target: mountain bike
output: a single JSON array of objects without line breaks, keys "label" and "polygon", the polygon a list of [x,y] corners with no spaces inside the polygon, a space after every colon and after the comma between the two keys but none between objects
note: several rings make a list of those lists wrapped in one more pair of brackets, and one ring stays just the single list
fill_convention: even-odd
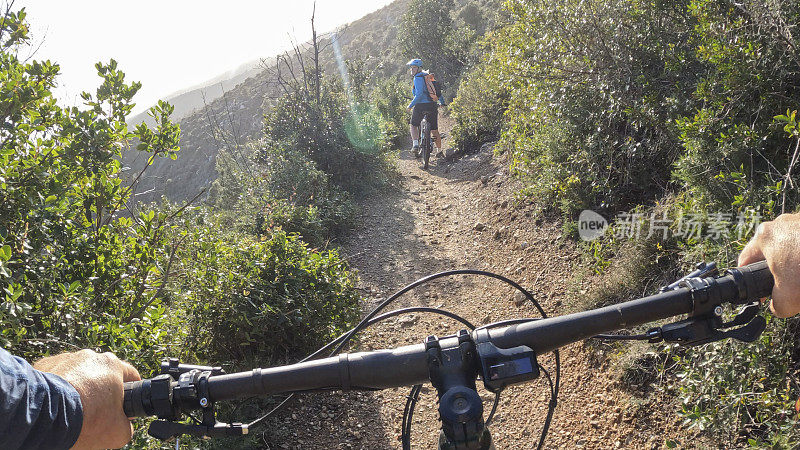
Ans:
[{"label": "mountain bike", "polygon": [[423,167],[426,171],[429,166],[429,160],[432,152],[433,146],[431,135],[431,125],[428,119],[429,112],[423,112],[423,117],[420,123],[420,150],[423,161]]},{"label": "mountain bike", "polygon": [[[152,378],[125,384],[123,408],[128,417],[158,416],[149,426],[149,434],[159,439],[167,439],[185,434],[204,437],[243,435],[286,403],[295,393],[340,390],[372,391],[412,385],[403,416],[401,441],[404,449],[410,449],[412,416],[423,383],[431,382],[437,392],[441,425],[439,448],[444,450],[487,449],[492,446],[489,428],[502,392],[507,386],[528,382],[544,375],[549,385],[550,400],[537,447],[542,448],[555,410],[560,384],[560,347],[585,339],[665,341],[690,346],[731,338],[746,342],[754,342],[766,328],[766,320],[761,316],[759,299],[770,295],[774,281],[765,261],[719,273],[714,263],[701,265],[693,272],[650,296],[597,309],[549,318],[542,307],[527,290],[503,276],[480,270],[455,270],[432,275],[412,283],[385,300],[356,326],[299,363],[230,374],[217,367],[185,365],[174,359],[162,363],[161,374]],[[490,277],[507,283],[525,295],[542,317],[514,319],[478,326],[451,312],[430,307],[410,307],[380,314],[384,309],[402,295],[433,280],[458,275]],[[458,321],[466,327],[454,335],[442,337],[428,336],[422,343],[397,348],[355,353],[340,353],[356,335],[369,326],[392,317],[413,312],[440,314]],[[275,394],[291,394],[277,407],[260,418],[247,424],[217,422],[215,408],[217,402]],[[649,329],[643,334],[600,334],[686,314],[687,318]],[[484,421],[484,407],[476,388],[477,379],[496,397],[489,415]],[[539,357],[552,351],[555,368],[552,372],[539,364]],[[200,410],[202,420],[188,414]],[[181,423],[185,414],[191,419]],[[729,309],[738,308],[733,316]]]}]

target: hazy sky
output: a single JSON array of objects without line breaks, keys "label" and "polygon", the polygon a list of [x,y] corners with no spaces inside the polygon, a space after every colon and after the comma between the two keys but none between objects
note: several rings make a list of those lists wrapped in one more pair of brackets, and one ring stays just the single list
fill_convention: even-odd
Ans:
[{"label": "hazy sky", "polygon": [[[313,0],[265,1],[224,0],[218,1],[194,0],[140,0],[134,1],[104,0],[15,0],[14,9],[25,6],[31,26],[34,47],[41,45],[34,59],[49,59],[61,65],[60,85],[56,93],[62,104],[79,104],[81,91],[93,92],[100,83],[93,64],[115,58],[126,75],[126,80],[142,82],[143,86],[135,98],[138,112],[174,92],[203,82],[251,60],[271,56],[288,47],[290,35],[300,42],[309,40],[311,35],[309,20],[313,9]],[[330,31],[339,25],[353,21],[391,2],[391,0],[317,0],[316,23],[318,32]]]}]

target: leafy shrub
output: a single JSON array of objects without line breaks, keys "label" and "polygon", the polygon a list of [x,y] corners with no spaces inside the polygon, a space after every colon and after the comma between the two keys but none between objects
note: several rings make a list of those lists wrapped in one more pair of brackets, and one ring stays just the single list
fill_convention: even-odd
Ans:
[{"label": "leafy shrub", "polygon": [[800,442],[800,434],[797,430],[794,407],[797,400],[798,386],[796,377],[786,378],[797,366],[792,357],[797,341],[797,322],[778,319],[769,316],[767,329],[754,344],[745,344],[732,340],[710,344],[678,354],[675,359],[678,364],[676,388],[682,403],[681,413],[685,424],[701,430],[707,430],[718,438],[739,445],[775,448],[795,448]]},{"label": "leafy shrub", "polygon": [[186,307],[192,330],[192,341],[187,343],[192,352],[217,363],[226,361],[241,369],[256,360],[262,364],[295,358],[317,347],[350,326],[358,316],[358,297],[355,287],[355,279],[344,262],[335,251],[315,252],[295,236],[278,231],[260,240],[231,236],[221,239],[217,231],[206,226],[192,231],[191,244],[181,251],[181,260],[203,262],[186,266],[184,280],[191,283],[191,289],[182,290],[181,301]]},{"label": "leafy shrub", "polygon": [[445,86],[454,86],[459,77],[463,64],[457,55],[463,50],[463,45],[452,45],[459,43],[451,14],[455,4],[453,0],[412,0],[400,20],[398,36],[398,45],[401,58],[408,60],[415,58],[420,58],[426,67],[436,74]]},{"label": "leafy shrub", "polygon": [[409,85],[395,79],[390,78],[379,81],[374,88],[371,95],[375,106],[385,120],[385,127],[386,143],[391,147],[386,150],[393,149],[406,147],[409,138],[408,133],[408,117],[406,111],[406,107],[409,102]]},{"label": "leafy shrub", "polygon": [[[340,81],[333,79],[322,83],[319,100],[302,90],[291,90],[284,95],[266,117],[265,131],[268,141],[267,148],[274,146],[297,152],[316,164],[316,168],[327,174],[333,184],[349,191],[360,191],[368,187],[380,184],[381,174],[385,169],[383,159],[380,154],[385,134],[381,124],[376,124],[380,119],[363,115],[353,119],[352,115],[360,112],[351,108],[347,101],[347,96]],[[372,132],[372,137],[365,137]],[[348,119],[350,132],[348,136]]]},{"label": "leafy shrub", "polygon": [[560,200],[565,214],[589,206],[624,210],[643,202],[650,202],[663,195],[670,182],[670,169],[680,150],[673,118],[687,111],[695,62],[683,56],[692,51],[688,40],[692,29],[680,3],[652,3],[629,0],[581,3],[565,0],[551,4],[510,1],[505,8],[511,22],[497,31],[491,42],[492,61],[504,85],[509,86],[509,106],[499,148],[510,152],[514,158],[514,168],[532,187],[528,190],[544,204],[558,205]]},{"label": "leafy shrub", "polygon": [[168,296],[161,294],[162,268],[168,252],[167,215],[148,212],[119,218],[131,191],[121,183],[119,158],[124,145],[133,139],[151,159],[176,154],[180,128],[167,119],[173,108],[163,102],[149,112],[157,124],[155,130],[142,125],[130,131],[124,121],[133,106],[131,99],[141,84],[127,84],[115,61],[95,65],[102,82],[95,95],[83,93],[84,107],[62,108],[55,103],[50,89],[55,85],[59,67],[49,62],[21,62],[15,54],[28,43],[25,11],[6,12],[0,25],[0,92],[3,128],[0,132],[0,280],[3,296],[0,305],[0,345],[28,358],[67,348],[91,347],[115,351],[144,365],[154,362],[160,352]]},{"label": "leafy shrub", "polygon": [[[800,6],[795,2],[749,2],[741,7],[730,8],[713,1],[695,0],[688,4],[690,14],[697,22],[694,34],[696,59],[704,65],[706,72],[694,91],[697,111],[677,120],[685,152],[676,164],[675,176],[685,188],[715,207],[734,205],[779,212],[798,202],[798,190],[789,188],[800,180],[789,165],[796,151],[796,139],[783,130],[783,124],[775,124],[771,118],[789,109],[796,109],[800,101],[800,51],[795,37],[800,19]],[[781,200],[776,202],[775,192],[781,194]]]},{"label": "leafy shrub", "polygon": [[217,218],[233,229],[257,236],[268,235],[273,228],[279,227],[290,233],[297,233],[308,243],[314,246],[322,246],[327,242],[335,239],[352,228],[356,220],[356,208],[349,194],[328,181],[330,176],[316,168],[316,164],[298,152],[270,146],[263,142],[259,142],[246,161],[246,170],[239,164],[232,163],[229,155],[222,153],[218,158],[218,178],[212,186],[209,202],[220,212]]},{"label": "leafy shrub", "polygon": [[462,81],[456,97],[450,105],[449,109],[451,116],[455,123],[452,133],[452,137],[456,146],[461,149],[475,149],[484,143],[497,140],[501,132],[503,121],[503,116],[508,106],[509,92],[507,85],[501,82],[501,78],[492,68],[492,62],[487,62],[485,67],[481,66],[469,72]]}]

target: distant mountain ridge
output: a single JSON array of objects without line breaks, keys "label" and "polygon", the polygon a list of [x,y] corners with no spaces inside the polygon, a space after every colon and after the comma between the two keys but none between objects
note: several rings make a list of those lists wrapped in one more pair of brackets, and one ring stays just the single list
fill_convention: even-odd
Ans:
[{"label": "distant mountain ridge", "polygon": [[[221,97],[226,92],[233,89],[247,79],[256,75],[263,70],[261,58],[241,65],[235,69],[221,74],[200,84],[169,94],[164,100],[170,103],[175,109],[172,116],[173,121],[179,121],[204,107],[206,103],[211,102]],[[146,110],[128,119],[129,125],[137,125],[145,120],[152,126]]]}]

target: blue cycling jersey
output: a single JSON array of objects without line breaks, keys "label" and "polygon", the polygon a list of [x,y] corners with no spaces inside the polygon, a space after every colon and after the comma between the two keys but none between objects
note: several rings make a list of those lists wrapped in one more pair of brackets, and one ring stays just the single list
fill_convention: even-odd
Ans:
[{"label": "blue cycling jersey", "polygon": [[83,424],[83,412],[79,394],[72,385],[57,375],[36,370],[23,359],[12,355],[0,347],[0,449],[67,449],[74,445],[78,438]]}]

